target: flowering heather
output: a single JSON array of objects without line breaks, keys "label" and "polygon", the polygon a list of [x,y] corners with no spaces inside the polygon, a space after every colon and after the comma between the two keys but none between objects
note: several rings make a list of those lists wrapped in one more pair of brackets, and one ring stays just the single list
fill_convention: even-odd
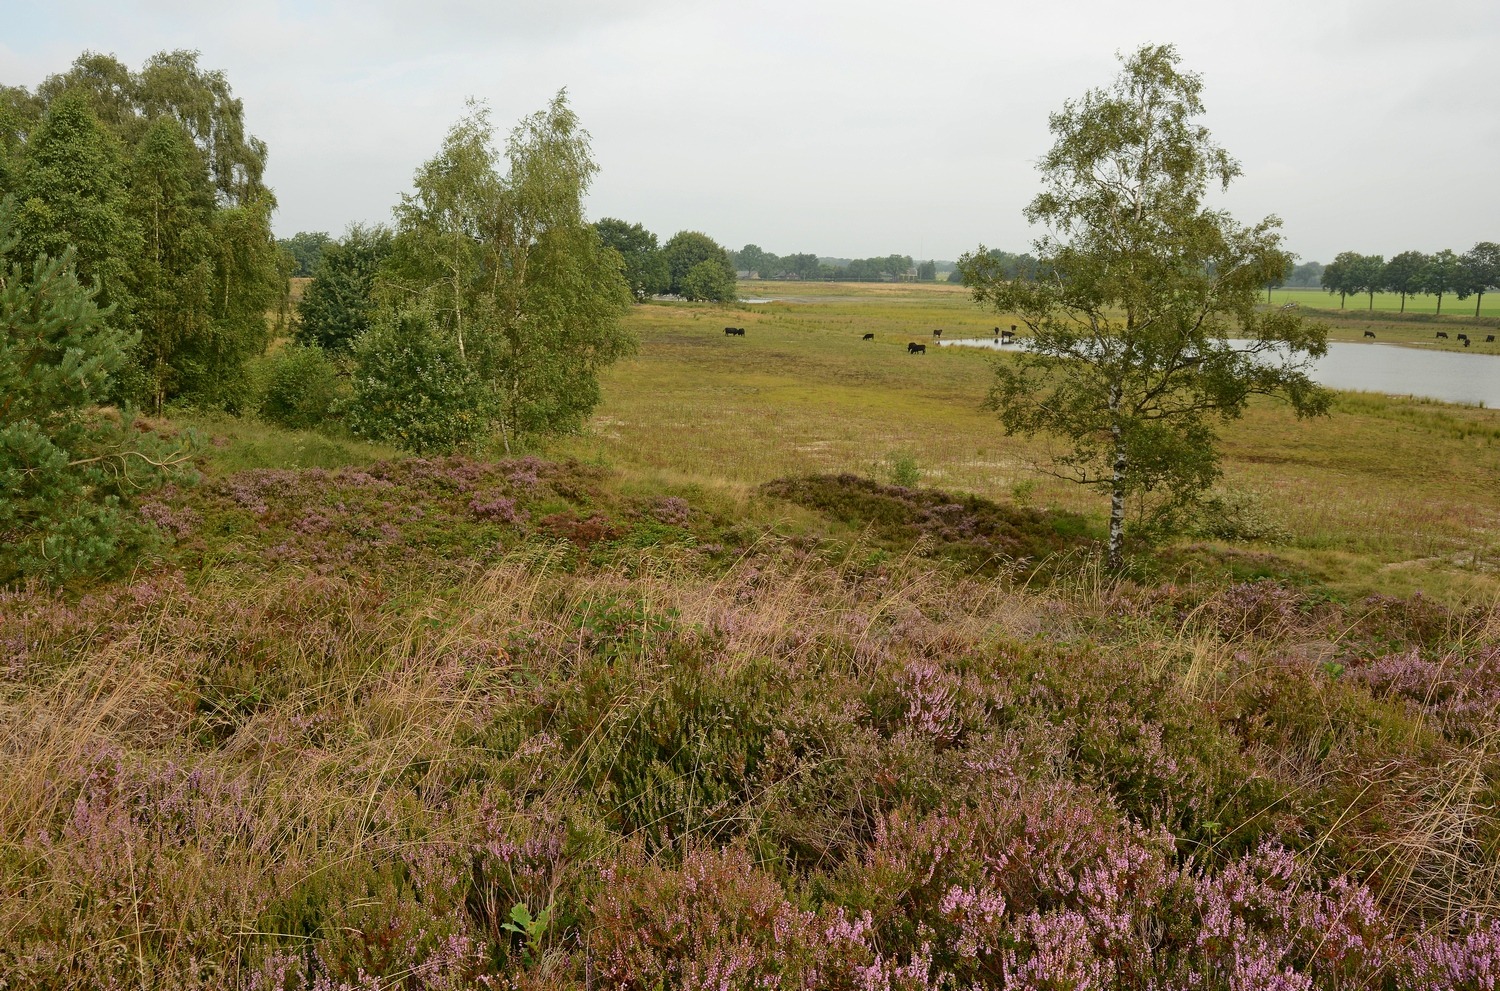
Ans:
[{"label": "flowering heather", "polygon": [[[600,988],[1099,989],[1206,991],[1289,989],[1495,989],[1500,959],[1500,773],[1493,750],[1500,668],[1497,618],[1401,600],[1380,617],[1276,583],[1088,588],[1088,575],[1009,587],[961,550],[1006,546],[1001,514],[942,493],[831,483],[880,522],[876,548],[783,524],[755,527],[682,497],[644,498],[598,470],[531,459],[492,463],[456,458],[397,461],[355,469],[247,472],[158,496],[157,520],[193,520],[156,569],[71,594],[23,587],[0,594],[0,989],[191,988],[305,991]],[[1012,536],[1039,553],[1059,532],[1029,516]],[[955,552],[938,565],[913,552],[919,541]]]}]

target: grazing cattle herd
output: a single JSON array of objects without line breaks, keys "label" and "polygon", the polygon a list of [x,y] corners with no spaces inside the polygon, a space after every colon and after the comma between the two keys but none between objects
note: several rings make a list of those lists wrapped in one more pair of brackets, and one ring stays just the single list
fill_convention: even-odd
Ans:
[{"label": "grazing cattle herd", "polygon": [[[1008,330],[1003,330],[997,326],[992,331],[994,342],[1003,345],[1011,343],[1017,338],[1017,326],[1012,324]],[[910,341],[907,346],[908,355],[925,354],[927,349],[925,344]],[[742,327],[724,327],[724,336],[733,336],[744,337],[747,331]],[[1472,341],[1467,333],[1458,333],[1455,339],[1466,347],[1471,347]],[[931,336],[941,342],[943,331],[940,327],[931,331]],[[1445,331],[1435,331],[1435,339],[1448,340],[1450,335]],[[861,337],[861,341],[874,341],[876,336],[873,332],[866,332]],[[1362,336],[1367,339],[1377,339],[1376,332],[1366,329]],[[1496,334],[1487,334],[1483,343],[1492,344],[1496,341]],[[1298,305],[1294,303],[1281,309],[1287,309]]]}]

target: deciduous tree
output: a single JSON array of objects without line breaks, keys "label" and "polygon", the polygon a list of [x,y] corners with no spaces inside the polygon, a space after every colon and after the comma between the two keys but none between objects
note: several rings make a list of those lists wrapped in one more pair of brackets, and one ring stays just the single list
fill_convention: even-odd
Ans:
[{"label": "deciduous tree", "polygon": [[1444,295],[1457,292],[1461,285],[1461,272],[1459,256],[1450,249],[1444,249],[1427,257],[1419,278],[1423,292],[1436,296],[1436,313],[1441,314],[1441,305]]},{"label": "deciduous tree", "polygon": [[1382,290],[1400,294],[1401,300],[1400,312],[1404,312],[1407,295],[1422,291],[1422,273],[1427,261],[1427,256],[1420,251],[1406,251],[1392,257],[1385,265],[1382,278]]},{"label": "deciduous tree", "polygon": [[1227,186],[1241,169],[1199,123],[1201,79],[1177,70],[1178,56],[1171,46],[1145,46],[1125,58],[1115,83],[1069,102],[1049,120],[1056,142],[1039,164],[1044,189],[1025,210],[1028,219],[1053,231],[1035,244],[1046,277],[1033,281],[1005,277],[983,247],[959,265],[976,301],[1017,316],[1030,330],[1029,346],[1014,360],[1000,364],[986,405],[997,411],[1008,432],[1051,435],[1064,443],[1052,471],[1110,494],[1108,561],[1117,569],[1123,562],[1127,501],[1135,497],[1143,523],[1160,523],[1197,498],[1219,475],[1214,421],[1237,418],[1253,395],[1279,395],[1301,416],[1325,412],[1330,398],[1307,377],[1310,358],[1326,351],[1326,331],[1289,311],[1258,311],[1259,289],[1285,270],[1289,261],[1274,217],[1248,227],[1203,204],[1208,184]]},{"label": "deciduous tree", "polygon": [[144,381],[134,392],[159,411],[166,400],[183,390],[179,375],[194,353],[203,353],[212,334],[213,255],[212,206],[206,195],[207,173],[187,134],[175,120],[162,117],[146,131],[131,166],[128,209],[141,234],[141,249],[131,271],[135,303],[135,325],[140,332],[136,365]]},{"label": "deciduous tree", "polygon": [[604,245],[619,252],[623,261],[623,273],[635,299],[640,300],[668,292],[670,287],[670,273],[655,234],[646,230],[640,223],[632,224],[616,218],[606,218],[594,224]]},{"label": "deciduous tree", "polygon": [[450,131],[438,155],[417,170],[414,194],[404,196],[396,211],[396,233],[379,292],[405,312],[415,308],[432,316],[431,327],[453,345],[459,360],[488,389],[487,426],[499,431],[508,450],[517,436],[571,431],[579,427],[600,401],[597,371],[633,350],[634,340],[618,321],[632,296],[621,272],[619,254],[605,249],[597,230],[583,219],[582,199],[596,171],[587,137],[561,91],[546,109],[522,121],[511,134],[503,153],[510,169],[502,176],[487,110],[478,105]]},{"label": "deciduous tree", "polygon": [[1334,260],[1324,268],[1320,275],[1320,284],[1328,293],[1340,295],[1340,308],[1344,309],[1348,294],[1356,290],[1352,288],[1353,273],[1358,255],[1353,252],[1342,252],[1336,256]]},{"label": "deciduous tree", "polygon": [[1493,242],[1479,242],[1459,259],[1459,284],[1455,294],[1462,300],[1471,294],[1476,296],[1475,317],[1479,317],[1483,294],[1500,287],[1500,245]]},{"label": "deciduous tree", "polygon": [[334,239],[326,232],[299,232],[290,238],[277,240],[278,246],[290,253],[294,264],[290,276],[304,278],[314,276],[318,264],[325,249],[334,243]]},{"label": "deciduous tree", "polygon": [[1365,293],[1368,297],[1368,309],[1373,311],[1373,295],[1382,290],[1385,265],[1383,255],[1364,255],[1354,254],[1345,277],[1352,293]]},{"label": "deciduous tree", "polygon": [[[670,292],[694,299],[731,303],[736,297],[736,274],[725,249],[704,233],[692,231],[681,231],[674,235],[663,248],[670,275]],[[703,263],[708,263],[713,271],[701,270],[694,278],[689,289],[688,274]],[[697,295],[700,291],[710,295]]]},{"label": "deciduous tree", "polygon": [[[0,129],[25,146],[18,154],[25,160],[40,155],[45,120],[82,102],[109,138],[105,145],[118,151],[118,171],[128,177],[131,219],[139,230],[153,229],[164,241],[190,246],[198,258],[207,260],[206,276],[184,277],[182,267],[172,270],[164,254],[149,245],[105,254],[127,270],[117,282],[121,287],[148,286],[153,298],[145,304],[154,312],[141,315],[134,301],[118,294],[106,274],[92,270],[95,253],[88,243],[78,240],[80,272],[101,277],[101,302],[117,303],[114,320],[131,327],[138,318],[158,320],[174,307],[182,313],[173,332],[175,343],[159,349],[148,327],[142,355],[157,355],[168,364],[132,375],[153,403],[180,397],[204,405],[236,409],[249,397],[245,360],[262,350],[267,339],[266,314],[285,284],[268,220],[276,202],[262,181],[267,151],[264,142],[246,132],[243,105],[233,94],[224,73],[200,68],[196,52],[178,51],[156,54],[136,73],[111,56],[85,52],[68,71],[45,79],[34,95],[7,91]],[[190,186],[180,197],[191,208],[146,218],[136,207],[161,199],[161,189],[138,192],[133,184],[162,167],[169,157],[178,179]],[[50,230],[66,228],[56,217],[68,211],[67,191],[91,188],[82,179],[52,184],[53,192],[35,197],[48,212]],[[174,148],[165,147],[164,127],[175,127]],[[96,182],[111,169],[86,169]],[[179,221],[189,226],[181,231],[167,230]],[[207,322],[198,325],[206,297]]]}]

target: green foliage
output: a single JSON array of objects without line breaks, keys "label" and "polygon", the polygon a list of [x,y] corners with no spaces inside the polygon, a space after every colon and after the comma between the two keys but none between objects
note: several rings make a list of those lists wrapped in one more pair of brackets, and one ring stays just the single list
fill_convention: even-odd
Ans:
[{"label": "green foliage", "polygon": [[736,252],[730,252],[732,266],[738,271],[742,270],[756,275],[763,279],[775,278],[782,270],[782,261],[774,254],[766,251],[754,244],[748,244]]},{"label": "green foliage", "polygon": [[99,124],[84,97],[70,93],[52,103],[26,141],[16,193],[19,208],[15,220],[18,256],[30,259],[42,254],[60,258],[69,247],[74,248],[78,278],[85,284],[99,283],[98,306],[116,306],[127,320],[131,307],[125,267],[139,248],[138,234],[125,213],[125,189],[117,143]]},{"label": "green foliage", "polygon": [[547,905],[533,918],[527,906],[523,903],[517,903],[511,910],[509,921],[502,924],[500,928],[521,938],[524,944],[523,951],[527,959],[534,960],[539,956],[543,939],[547,932],[551,920],[552,904]]},{"label": "green foliage", "polygon": [[1386,262],[1383,270],[1381,288],[1385,291],[1397,293],[1401,296],[1401,312],[1404,312],[1407,295],[1421,291],[1421,276],[1426,263],[1426,255],[1417,251],[1407,251],[1396,255]]},{"label": "green foliage", "polygon": [[1493,242],[1480,242],[1460,257],[1458,286],[1455,293],[1461,300],[1472,294],[1476,296],[1475,316],[1478,317],[1484,294],[1500,286],[1500,245]]},{"label": "green foliage", "polygon": [[488,431],[492,414],[488,406],[494,399],[466,362],[454,341],[436,328],[434,319],[420,311],[407,311],[382,320],[356,342],[353,353],[354,371],[353,395],[346,410],[348,426],[357,434],[388,442],[420,454],[451,451],[471,443]]},{"label": "green foliage", "polygon": [[112,57],[87,52],[68,72],[45,79],[34,96],[21,91],[8,101],[20,183],[25,186],[19,230],[34,232],[22,246],[56,254],[63,242],[77,245],[80,276],[101,282],[100,305],[114,305],[116,322],[144,332],[133,368],[122,370],[115,389],[121,397],[147,399],[156,410],[175,398],[209,408],[238,409],[251,397],[245,362],[265,349],[265,313],[286,296],[281,253],[272,241],[269,219],[276,202],[262,180],[267,147],[244,130],[244,112],[222,72],[201,70],[196,53],[181,51],[157,54],[136,74]]},{"label": "green foliage", "polygon": [[1239,489],[1227,489],[1209,494],[1200,504],[1195,529],[1199,534],[1217,539],[1239,541],[1288,542],[1292,536],[1288,528],[1269,515],[1259,494]]},{"label": "green foliage", "polygon": [[512,133],[504,149],[510,172],[502,177],[487,110],[478,106],[451,130],[439,155],[418,169],[415,194],[402,196],[392,251],[376,294],[399,305],[418,305],[433,317],[430,329],[452,346],[457,366],[486,393],[473,412],[486,418],[477,430],[498,429],[507,448],[517,436],[568,432],[578,428],[599,402],[597,371],[634,350],[634,339],[618,325],[632,295],[620,271],[620,254],[606,250],[596,229],[583,220],[582,199],[596,171],[587,137],[560,92],[547,109],[524,120]]},{"label": "green foliage", "polygon": [[293,260],[292,277],[306,278],[314,275],[326,249],[335,242],[327,232],[299,232],[290,238],[277,240],[278,246],[290,254]]},{"label": "green foliage", "polygon": [[1109,557],[1114,568],[1122,565],[1127,499],[1138,509],[1137,534],[1159,533],[1219,477],[1219,456],[1212,421],[1237,418],[1253,395],[1283,396],[1300,416],[1325,412],[1330,398],[1308,376],[1311,359],[1326,352],[1326,330],[1286,311],[1257,312],[1260,289],[1285,275],[1289,264],[1274,216],[1248,228],[1202,203],[1211,180],[1226,188],[1240,168],[1193,119],[1202,114],[1200,77],[1178,72],[1172,46],[1145,46],[1127,58],[1113,87],[1091,91],[1050,118],[1056,142],[1039,166],[1045,187],[1027,209],[1027,218],[1056,232],[1036,242],[1041,267],[1053,277],[1034,281],[1007,276],[996,259],[982,249],[959,262],[975,301],[1018,316],[1031,332],[1028,346],[1012,361],[999,364],[986,406],[997,411],[1008,433],[1056,435],[1068,446],[1052,467],[1061,476],[1108,493],[1111,498]]},{"label": "green foliage", "polygon": [[1321,283],[1327,292],[1340,295],[1342,308],[1344,297],[1366,292],[1370,299],[1370,308],[1373,309],[1374,294],[1382,289],[1386,276],[1386,263],[1381,255],[1362,255],[1355,252],[1342,252],[1324,270],[1321,276]]},{"label": "green foliage", "polygon": [[680,296],[691,301],[711,301],[722,302],[733,301],[737,294],[737,284],[735,278],[724,266],[713,260],[705,260],[698,263],[683,276],[679,289]]},{"label": "green foliage", "polygon": [[671,293],[690,299],[730,303],[736,299],[736,275],[728,254],[719,244],[705,234],[693,231],[681,231],[674,235],[662,249],[669,269]]},{"label": "green foliage", "polygon": [[321,348],[290,343],[276,351],[270,360],[266,387],[259,406],[259,413],[266,420],[291,429],[311,429],[329,420],[340,397],[338,370]]},{"label": "green foliage", "polygon": [[367,228],[356,224],[338,241],[324,245],[311,283],[306,287],[298,306],[297,341],[334,351],[345,351],[370,327],[375,305],[372,297],[379,268],[392,250],[392,232],[381,226]]},{"label": "green foliage", "polygon": [[145,378],[140,392],[159,411],[167,399],[183,392],[184,359],[212,335],[211,295],[213,284],[212,202],[208,197],[207,173],[186,132],[173,120],[164,117],[153,124],[143,138],[131,167],[129,210],[142,232],[142,249],[132,272],[137,303],[135,324],[142,333],[136,360]]},{"label": "green foliage", "polygon": [[620,253],[623,263],[623,275],[635,298],[640,300],[668,292],[670,285],[670,275],[665,258],[658,245],[656,235],[647,230],[640,224],[629,224],[616,218],[606,218],[594,224],[603,245]]},{"label": "green foliage", "polygon": [[262,181],[267,152],[266,143],[245,133],[243,103],[234,97],[224,72],[199,68],[197,52],[180,50],[157,53],[135,74],[112,56],[88,52],[78,58],[68,72],[47,78],[36,90],[40,103],[46,105],[66,93],[77,92],[86,96],[100,121],[128,147],[135,146],[152,123],[162,117],[173,117],[186,129],[203,158],[214,192],[226,205],[239,205],[267,195]]},{"label": "green foliage", "polygon": [[909,452],[893,452],[888,458],[889,469],[892,483],[897,486],[908,488],[914,488],[920,484],[922,473],[916,457]]},{"label": "green foliage", "polygon": [[126,508],[135,492],[156,485],[182,458],[131,428],[128,419],[106,414],[94,408],[108,395],[111,377],[125,365],[133,336],[110,323],[78,280],[70,252],[57,259],[38,254],[29,270],[21,264],[12,227],[14,200],[8,196],[0,206],[0,363],[0,578],[0,583],[33,576],[56,582],[105,570],[148,542],[155,531]]},{"label": "green foliage", "polygon": [[930,260],[917,265],[917,281],[936,281],[937,270],[935,261]]},{"label": "green foliage", "polygon": [[1440,314],[1443,297],[1459,290],[1463,283],[1459,256],[1450,249],[1444,249],[1427,257],[1418,277],[1423,291],[1437,297],[1436,313]]}]

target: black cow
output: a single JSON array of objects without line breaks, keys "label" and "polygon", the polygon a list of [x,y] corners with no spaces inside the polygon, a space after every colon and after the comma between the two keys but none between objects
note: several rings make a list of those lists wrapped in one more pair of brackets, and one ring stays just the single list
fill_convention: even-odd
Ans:
[{"label": "black cow", "polygon": [[862,340],[869,341],[874,340],[875,335],[872,333],[865,333],[862,338]]},{"label": "black cow", "polygon": [[745,336],[745,328],[740,328],[726,327],[724,330],[726,336]]},{"label": "black cow", "polygon": [[1376,338],[1376,334],[1372,331],[1366,330],[1363,336],[1366,338]]},{"label": "black cow", "polygon": [[1466,344],[1469,342],[1469,338],[1467,334],[1461,333],[1457,335],[1457,340],[1465,342]]},{"label": "black cow", "polygon": [[1445,332],[1439,331],[1436,334],[1436,339],[1447,339],[1449,335]]},{"label": "black cow", "polygon": [[1486,336],[1485,341],[1487,343],[1495,343],[1495,335],[1491,334]]},{"label": "black cow", "polygon": [[1466,335],[1463,339],[1465,348],[1470,347],[1470,342]]},{"label": "black cow", "polygon": [[908,345],[908,355],[919,354],[925,354],[926,348],[925,344],[910,342]]},{"label": "black cow", "polygon": [[941,338],[942,334],[942,328],[932,330],[932,336],[935,338]]}]

